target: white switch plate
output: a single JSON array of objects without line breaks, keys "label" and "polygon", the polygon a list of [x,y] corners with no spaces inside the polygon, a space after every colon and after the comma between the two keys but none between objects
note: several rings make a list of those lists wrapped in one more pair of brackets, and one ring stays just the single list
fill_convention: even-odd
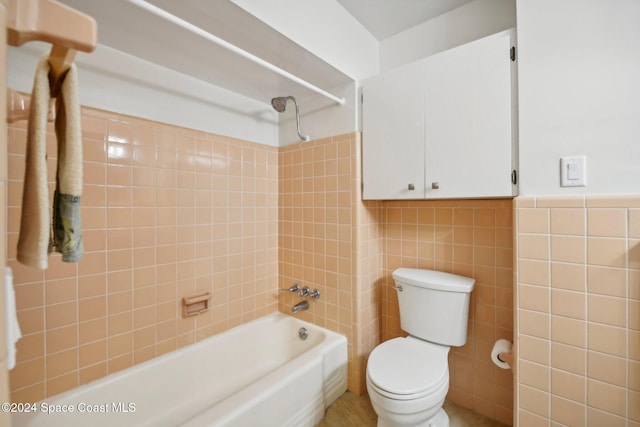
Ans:
[{"label": "white switch plate", "polygon": [[571,187],[586,186],[586,156],[570,156],[568,157],[562,157],[560,162],[561,172],[561,187]]}]

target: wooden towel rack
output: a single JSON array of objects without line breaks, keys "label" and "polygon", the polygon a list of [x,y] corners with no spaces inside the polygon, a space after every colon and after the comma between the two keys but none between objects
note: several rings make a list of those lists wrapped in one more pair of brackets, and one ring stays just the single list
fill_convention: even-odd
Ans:
[{"label": "wooden towel rack", "polygon": [[[30,41],[41,41],[51,43],[52,47],[48,58],[51,68],[50,77],[51,96],[55,97],[66,72],[73,62],[77,51],[92,52],[97,44],[97,23],[92,17],[54,0],[10,0],[8,6],[8,45],[19,46]],[[8,121],[20,120],[24,112],[28,117],[28,107],[25,111],[7,109]],[[15,91],[9,89],[7,94],[8,100],[16,97]],[[24,107],[26,103],[13,102],[13,105],[20,105]]]}]

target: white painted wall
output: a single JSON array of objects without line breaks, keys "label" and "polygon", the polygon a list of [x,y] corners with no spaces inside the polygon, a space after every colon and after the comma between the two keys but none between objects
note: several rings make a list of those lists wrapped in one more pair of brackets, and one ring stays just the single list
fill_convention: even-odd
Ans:
[{"label": "white painted wall", "polygon": [[380,45],[380,66],[381,72],[415,61],[434,54],[504,30],[516,27],[516,0],[475,0],[438,17],[420,24],[382,41]]},{"label": "white painted wall", "polygon": [[[520,195],[591,194],[605,193],[609,194],[640,193],[640,47],[640,0],[517,0],[519,60]],[[587,155],[587,187],[560,188],[559,158],[572,155]]]},{"label": "white painted wall", "polygon": [[[269,105],[229,91],[107,47],[99,45],[92,54],[79,53],[75,61],[79,70],[81,104],[92,107],[227,136],[272,146],[279,146],[278,115]],[[30,42],[18,48],[10,47],[8,53],[8,87],[29,94],[32,90],[34,71],[41,54],[51,48],[49,44]]]},{"label": "white painted wall", "polygon": [[310,1],[290,0],[230,0],[237,5],[333,66],[357,81],[375,75],[379,72],[379,43],[366,29],[335,0]]}]

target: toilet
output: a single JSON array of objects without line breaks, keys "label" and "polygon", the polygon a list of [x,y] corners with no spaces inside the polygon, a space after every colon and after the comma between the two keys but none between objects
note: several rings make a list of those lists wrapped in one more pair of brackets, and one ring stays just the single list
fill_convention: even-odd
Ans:
[{"label": "toilet", "polygon": [[463,346],[466,342],[470,294],[474,285],[473,279],[443,272],[419,269],[400,268],[393,273],[399,304],[401,327],[410,336],[389,340],[377,346],[369,356],[366,373],[367,390],[374,410],[378,416],[377,427],[449,427],[449,419],[442,406],[449,387],[448,353],[451,346]]}]

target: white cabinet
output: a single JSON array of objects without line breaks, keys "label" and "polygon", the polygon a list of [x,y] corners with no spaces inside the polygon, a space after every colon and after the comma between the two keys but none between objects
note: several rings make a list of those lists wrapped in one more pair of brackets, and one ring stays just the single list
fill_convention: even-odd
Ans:
[{"label": "white cabinet", "polygon": [[363,162],[365,199],[409,199],[423,197],[425,188],[424,90],[424,78],[422,66],[406,66],[391,72],[377,76],[367,81],[363,87]]},{"label": "white cabinet", "polygon": [[511,181],[516,169],[516,106],[515,65],[510,56],[515,32],[507,31],[490,36],[438,54],[369,79],[363,83],[363,199],[475,198],[510,197],[517,194],[517,184]]}]

